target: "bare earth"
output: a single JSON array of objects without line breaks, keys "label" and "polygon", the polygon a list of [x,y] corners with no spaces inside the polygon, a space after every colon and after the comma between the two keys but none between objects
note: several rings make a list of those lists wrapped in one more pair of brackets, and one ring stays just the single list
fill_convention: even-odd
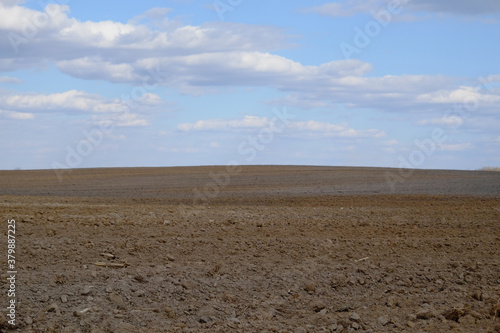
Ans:
[{"label": "bare earth", "polygon": [[[279,166],[247,166],[237,170],[224,167],[92,169],[67,171],[59,182],[54,171],[0,171],[0,214],[2,222],[2,273],[0,332],[398,332],[500,332],[500,172],[430,171],[401,172],[394,169]],[[16,329],[7,324],[7,222],[16,219]]]}]

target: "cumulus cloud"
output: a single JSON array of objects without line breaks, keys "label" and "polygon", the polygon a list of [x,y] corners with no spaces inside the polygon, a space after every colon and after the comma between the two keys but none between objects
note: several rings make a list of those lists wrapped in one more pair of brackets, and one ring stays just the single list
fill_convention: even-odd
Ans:
[{"label": "cumulus cloud", "polygon": [[409,0],[409,6],[411,10],[416,11],[434,12],[464,15],[476,15],[487,14],[500,13],[500,2],[496,0],[477,0],[473,1],[465,0],[442,0],[438,1],[432,0]]},{"label": "cumulus cloud", "polygon": [[1,78],[0,76],[0,83],[15,84],[20,84],[24,82],[20,79],[6,76],[2,76]]},{"label": "cumulus cloud", "polygon": [[433,103],[483,103],[492,104],[500,102],[500,95],[489,94],[480,92],[480,88],[474,87],[461,86],[457,89],[451,90],[442,90],[434,92],[419,95],[417,98],[417,101]]},{"label": "cumulus cloud", "polygon": [[[153,57],[167,54],[173,56],[193,54],[204,52],[237,51],[256,51],[271,50],[284,46],[284,36],[281,31],[275,28],[234,23],[207,23],[200,26],[180,25],[152,28],[133,20],[127,23],[108,21],[95,22],[91,21],[82,22],[68,16],[69,6],[50,4],[42,12],[19,6],[4,7],[0,12],[0,32],[8,37],[0,41],[6,55],[11,54],[12,59],[29,55],[31,51],[37,51],[37,59],[72,60],[80,58],[101,56],[114,63],[128,62],[132,59]],[[142,18],[149,18],[156,15],[149,10]],[[33,59],[32,66],[40,65]],[[15,52],[17,47],[19,54]]]},{"label": "cumulus cloud", "polygon": [[302,12],[311,12],[326,16],[339,17],[344,17],[353,16],[359,14],[369,14],[373,11],[384,9],[395,8],[398,12],[402,9],[413,12],[441,13],[454,15],[471,16],[500,13],[500,3],[496,0],[479,0],[475,1],[465,0],[441,0],[439,1],[431,0],[345,0],[334,2],[326,3],[322,5],[303,9]]},{"label": "cumulus cloud", "polygon": [[[82,22],[68,16],[69,7],[51,4],[42,12],[14,5],[0,9],[0,34],[8,35],[16,34],[21,39],[17,46],[19,53],[15,52],[8,38],[0,39],[0,48],[5,51],[0,59],[0,70],[9,71],[24,68],[45,66],[47,62],[53,62],[61,72],[76,78],[128,84],[135,86],[164,86],[189,94],[214,93],[220,87],[248,86],[269,87],[287,93],[285,97],[267,102],[304,108],[331,107],[338,104],[362,108],[366,107],[389,111],[416,110],[434,105],[458,103],[474,97],[479,98],[482,107],[491,106],[500,100],[500,92],[483,93],[472,87],[456,87],[454,78],[437,75],[388,75],[380,77],[367,75],[373,70],[371,64],[358,60],[335,60],[319,65],[307,65],[269,52],[285,45],[287,36],[274,28],[260,26],[222,22],[205,24],[198,26],[172,24],[148,26],[143,21],[166,18],[170,10],[156,8],[126,23],[108,21],[94,22],[90,21]],[[364,11],[379,4],[377,0],[368,1],[352,0],[342,4],[349,6],[349,13]],[[47,17],[32,36],[25,38],[23,34],[27,18]],[[92,102],[79,99],[83,104]],[[492,75],[491,80],[498,79]]]},{"label": "cumulus cloud", "polygon": [[472,148],[472,144],[470,143],[463,143],[461,144],[438,144],[439,149],[442,151],[461,151],[466,150]]},{"label": "cumulus cloud", "polygon": [[155,57],[140,59],[133,62],[119,65],[102,59],[88,57],[69,61],[58,62],[57,66],[63,72],[72,76],[87,79],[97,79],[115,82],[134,84],[142,84],[146,82],[180,89],[190,87],[215,87],[239,85],[244,86],[273,86],[279,89],[288,90],[298,86],[316,85],[320,84],[329,85],[335,84],[334,80],[341,84],[340,79],[349,76],[356,77],[367,73],[372,69],[371,65],[358,60],[344,60],[334,61],[318,66],[306,66],[281,56],[260,52],[205,52],[200,54],[181,56]]},{"label": "cumulus cloud", "polygon": [[[351,16],[362,13],[369,13],[374,10],[381,9],[385,4],[387,7],[388,0],[349,0],[349,1],[326,3],[320,6],[316,6],[302,10],[302,12],[311,12],[326,16],[339,17],[346,17]],[[404,5],[408,0],[397,0],[392,2],[395,7],[400,7]]]},{"label": "cumulus cloud", "polygon": [[224,120],[220,119],[204,120],[200,120],[195,123],[182,123],[177,126],[179,130],[186,131],[217,131],[231,129],[240,129],[261,128],[269,126],[269,120],[266,118],[262,118],[255,116],[250,116],[246,115],[243,119],[235,120]]},{"label": "cumulus cloud", "polygon": [[445,116],[445,117],[429,119],[424,119],[418,122],[421,125],[435,125],[454,126],[458,126],[462,125],[464,121],[463,117],[457,116]]},{"label": "cumulus cloud", "polygon": [[139,115],[131,113],[119,113],[121,114],[101,115],[92,115],[93,124],[105,126],[112,122],[115,126],[120,127],[140,127],[149,125],[148,121]]},{"label": "cumulus cloud", "polygon": [[83,57],[78,59],[61,61],[57,63],[57,67],[64,73],[83,79],[104,79],[111,82],[132,82],[136,79],[140,79],[133,76],[133,65],[126,63],[115,64],[98,58]]},{"label": "cumulus cloud", "polygon": [[274,104],[280,104],[291,105],[293,101],[299,101],[296,103],[312,107],[316,104],[321,107],[325,106],[324,101],[332,105],[343,104],[353,108],[372,108],[387,111],[401,112],[403,110],[411,111],[429,107],[433,103],[431,100],[422,98],[418,99],[420,95],[431,94],[448,86],[451,91],[454,79],[442,76],[411,75],[374,77],[348,75],[350,76],[298,80],[296,81],[290,80],[286,87],[282,87],[282,91],[292,91],[288,96],[270,101]]},{"label": "cumulus cloud", "polygon": [[[317,136],[330,137],[328,136],[355,138],[360,137],[380,138],[385,136],[384,132],[376,129],[362,130],[358,130],[351,128],[346,124],[333,124],[328,122],[324,122],[309,120],[311,121],[290,121],[287,125],[286,129],[287,135]],[[194,123],[182,123],[177,126],[178,129],[185,132],[196,131],[216,131],[239,130],[246,130],[250,129],[257,130],[264,128],[273,128],[272,120],[265,117],[251,116],[246,115],[243,119],[229,120],[218,119],[204,120],[200,120]]]},{"label": "cumulus cloud", "polygon": [[113,121],[116,126],[145,126],[149,123],[139,111],[150,111],[158,109],[164,111],[167,105],[159,96],[152,93],[147,93],[134,100],[132,109],[130,102],[115,98],[113,99],[105,98],[97,94],[90,94],[83,91],[71,90],[62,93],[46,94],[22,93],[24,94],[0,94],[0,108],[13,111],[3,111],[2,114],[6,117],[14,119],[32,119],[34,114],[51,113],[60,113],[84,115],[90,115],[94,123],[99,124],[105,122]]},{"label": "cumulus cloud", "polygon": [[71,23],[77,20],[67,18],[67,13],[69,13],[69,6],[65,5],[49,4],[45,7],[44,11],[39,11],[16,5],[5,5],[0,2],[0,30],[4,30],[10,42],[12,37],[16,37],[35,40],[57,34],[59,30],[67,28]]},{"label": "cumulus cloud", "polygon": [[491,75],[486,79],[491,83],[496,82],[500,82],[500,75]]},{"label": "cumulus cloud", "polygon": [[[123,113],[129,111],[129,106],[126,101],[117,98],[109,99],[97,94],[90,94],[84,91],[71,90],[62,93],[44,94],[26,93],[14,95],[10,94],[0,95],[0,106],[21,110],[29,110],[43,112],[58,111],[96,113]],[[151,93],[147,93],[134,100],[138,105],[144,107],[150,105],[158,105],[164,102],[158,95]]]},{"label": "cumulus cloud", "polygon": [[327,136],[348,137],[352,138],[357,137],[363,137],[380,138],[385,136],[385,132],[376,129],[362,130],[356,130],[350,127],[346,124],[331,124],[333,123],[314,121],[310,120],[311,121],[303,121],[291,122],[288,127],[292,130],[302,132],[318,133],[323,134]]},{"label": "cumulus cloud", "polygon": [[0,5],[2,5],[6,7],[11,6],[17,5],[22,3],[25,1],[21,0],[0,0]]},{"label": "cumulus cloud", "polygon": [[32,94],[28,93],[24,94],[10,95],[0,96],[0,106],[6,107],[11,109],[24,110],[29,110],[33,112],[48,112],[52,111],[69,112],[127,112],[127,106],[124,102],[118,99],[107,100],[101,96],[89,94],[83,91],[72,90],[61,93],[47,94]]},{"label": "cumulus cloud", "polygon": [[166,27],[170,22],[167,16],[167,14],[173,11],[173,8],[157,7],[149,10],[145,12],[130,19],[128,23],[134,25],[139,25],[137,24],[152,22],[155,27],[162,28]]},{"label": "cumulus cloud", "polygon": [[81,22],[67,16],[68,6],[49,5],[43,13],[18,6],[6,8],[0,14],[0,32],[7,34],[14,32],[22,36],[24,18],[46,15],[50,18],[45,25],[40,26],[34,36],[19,44],[20,54],[8,53],[13,48],[3,39],[1,48],[7,50],[6,55],[0,59],[0,70],[12,70],[29,67],[43,66],[47,60],[54,62],[61,72],[77,78],[98,80],[135,85],[160,85],[177,89],[184,93],[198,94],[205,92],[213,92],[215,87],[240,86],[265,86],[292,93],[282,101],[277,100],[273,102],[306,107],[322,107],[337,103],[348,103],[352,106],[371,104],[377,106],[374,101],[387,100],[386,106],[396,106],[398,101],[413,101],[415,92],[429,93],[439,86],[446,86],[444,78],[433,76],[401,76],[365,77],[373,69],[370,64],[357,60],[335,60],[316,66],[307,66],[287,58],[273,54],[268,51],[284,45],[285,36],[278,30],[267,27],[230,23],[210,23],[199,26],[171,26],[161,29],[154,29],[138,23],[146,19],[167,14],[167,10],[156,9],[143,15],[139,20],[123,23],[109,21],[95,22]]},{"label": "cumulus cloud", "polygon": [[0,108],[0,119],[3,117],[10,119],[21,120],[25,120],[34,119],[34,114],[30,113],[19,112],[13,111],[1,110]]}]

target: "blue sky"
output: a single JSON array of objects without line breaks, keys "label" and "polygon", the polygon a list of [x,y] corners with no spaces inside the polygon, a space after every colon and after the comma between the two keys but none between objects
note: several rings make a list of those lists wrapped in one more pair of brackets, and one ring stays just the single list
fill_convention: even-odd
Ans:
[{"label": "blue sky", "polygon": [[0,169],[56,169],[93,167],[252,164],[286,164],[471,169],[500,165],[500,3],[496,0],[385,0],[309,1],[189,0],[120,2],[116,1],[34,1],[0,0]]}]

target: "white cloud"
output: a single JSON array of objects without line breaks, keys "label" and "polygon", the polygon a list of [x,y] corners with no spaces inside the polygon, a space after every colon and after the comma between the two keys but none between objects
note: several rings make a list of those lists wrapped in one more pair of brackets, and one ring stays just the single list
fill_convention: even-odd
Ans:
[{"label": "white cloud", "polygon": [[149,10],[142,14],[138,15],[131,19],[128,23],[136,25],[141,23],[144,20],[149,20],[153,19],[158,20],[162,20],[167,19],[166,16],[168,13],[172,12],[172,8],[161,7],[157,7]]},{"label": "white cloud", "polygon": [[[71,76],[78,76],[85,72],[86,78],[110,80],[134,84],[139,84],[145,80],[178,89],[186,93],[198,93],[224,86],[268,86],[283,91],[294,91],[288,96],[268,102],[272,104],[292,105],[307,108],[324,107],[339,103],[348,103],[349,106],[376,107],[395,109],[415,104],[420,93],[430,94],[437,90],[450,85],[453,79],[442,76],[409,75],[399,76],[368,77],[362,76],[372,69],[371,65],[358,60],[344,60],[334,61],[318,66],[306,66],[280,56],[259,52],[228,52],[224,53],[206,53],[184,56],[147,58],[138,60],[125,70],[118,70],[116,74],[108,63],[93,63],[95,59],[87,59],[84,68],[103,68],[90,75],[91,71],[79,70],[82,60],[67,62],[61,69]],[[422,100],[419,104],[431,102]]]},{"label": "white cloud", "polygon": [[477,103],[475,104],[484,103],[491,104],[500,102],[500,95],[487,94],[481,93],[479,87],[474,87],[462,86],[457,89],[451,90],[443,90],[419,95],[416,99],[417,101],[427,103],[434,103],[438,104],[447,103],[453,104],[454,103]]},{"label": "white cloud", "polygon": [[[322,15],[326,16],[339,17],[344,17],[353,16],[357,14],[364,13],[369,13],[373,10],[381,9],[384,5],[387,6],[386,1],[384,0],[350,0],[341,2],[327,3],[307,9],[301,10],[304,12],[313,12]],[[405,4],[408,0],[397,0],[391,2],[399,7]]]},{"label": "white cloud", "polygon": [[178,129],[185,131],[213,131],[217,131],[231,129],[238,129],[261,128],[269,126],[269,121],[266,117],[262,118],[254,116],[247,116],[240,120],[223,120],[219,119],[207,120],[200,120],[195,123],[183,123],[178,125]]},{"label": "white cloud", "polygon": [[432,0],[409,0],[409,8],[414,11],[436,12],[441,13],[464,15],[470,16],[486,14],[500,13],[500,2],[496,0],[477,0],[473,1],[463,0],[442,0],[438,1]]},{"label": "white cloud", "polygon": [[3,116],[6,118],[18,120],[25,120],[34,119],[34,114],[30,113],[18,112],[14,111],[0,110],[0,117]]},{"label": "white cloud", "polygon": [[462,117],[456,116],[447,116],[449,117],[445,117],[430,119],[425,119],[418,122],[421,125],[436,125],[455,126],[459,126],[463,124],[464,120]]},{"label": "white cloud", "polygon": [[61,72],[65,73],[72,76],[84,79],[104,79],[111,82],[130,82],[140,79],[133,75],[134,68],[131,64],[124,63],[116,64],[96,58],[83,57],[78,59],[61,61],[57,62],[57,66]]},{"label": "white cloud", "polygon": [[[314,102],[328,102],[333,105],[343,103],[350,107],[374,108],[389,111],[399,112],[403,109],[410,110],[417,110],[422,107],[429,108],[430,100],[421,98],[420,94],[431,94],[435,91],[451,85],[454,79],[441,76],[410,75],[396,76],[389,75],[381,77],[369,77],[350,75],[342,77],[311,77],[300,80],[288,80],[287,85],[281,89],[285,91],[294,91],[288,96],[270,101],[274,104],[284,103],[286,105],[291,105],[291,101],[297,101],[296,106],[303,104],[302,100]],[[306,106],[314,106],[313,102]],[[322,108],[326,104],[320,104]]]},{"label": "white cloud", "polygon": [[461,151],[469,149],[473,146],[472,145],[471,143],[463,143],[461,144],[438,144],[439,149],[443,151]]},{"label": "white cloud", "polygon": [[137,127],[148,126],[150,123],[139,115],[130,113],[126,113],[124,114],[115,114],[100,116],[102,115],[92,115],[92,119],[95,125],[102,125],[104,126],[109,125],[110,121],[117,127]]},{"label": "white cloud", "polygon": [[8,6],[12,6],[20,4],[25,1],[21,0],[0,0],[0,5]]},{"label": "white cloud", "polygon": [[330,77],[360,76],[372,71],[372,66],[371,64],[354,59],[349,60],[334,61],[322,64],[317,68],[311,66],[310,68],[314,68],[314,74],[320,74],[327,75]]},{"label": "white cloud", "polygon": [[500,82],[500,75],[490,75],[489,77],[488,75],[487,81],[491,83],[498,82]]},{"label": "white cloud", "polygon": [[[19,55],[13,53],[11,58],[5,57],[0,60],[0,69],[9,70],[43,65],[45,61],[53,61],[62,72],[77,78],[102,80],[136,85],[157,84],[177,89],[184,93],[198,94],[205,92],[213,92],[215,87],[232,86],[260,86],[273,87],[282,91],[295,91],[285,102],[290,105],[297,104],[307,107],[323,107],[329,104],[361,102],[372,103],[374,99],[390,99],[389,105],[394,105],[393,99],[407,100],[414,91],[427,91],[434,88],[442,80],[438,77],[406,76],[402,77],[392,76],[367,78],[363,76],[373,69],[370,64],[357,60],[343,60],[333,61],[317,66],[306,66],[287,58],[265,52],[283,45],[284,34],[272,28],[230,23],[213,23],[200,26],[182,26],[170,27],[166,30],[153,30],[143,25],[125,24],[108,21],[102,22],[80,22],[67,16],[68,8],[57,7],[49,11],[58,13],[52,21],[25,44],[18,45],[24,51]],[[8,9],[2,14],[10,19],[0,27],[6,33],[16,29],[22,29],[22,18],[32,16],[38,12],[17,6]],[[22,56],[36,52],[37,57]],[[7,45],[2,45],[7,51],[12,48]]]},{"label": "white cloud", "polygon": [[141,35],[141,29],[129,24],[125,24],[118,22],[108,21],[94,22],[90,21],[82,22],[73,21],[71,25],[68,26],[59,32],[61,39],[66,41],[77,40],[84,42],[91,47],[105,48],[115,46],[123,40],[130,38],[135,39]]},{"label": "white cloud", "polygon": [[136,99],[129,106],[126,101],[117,98],[111,99],[95,94],[90,94],[83,91],[72,90],[61,93],[47,94],[39,94],[27,93],[14,95],[10,94],[0,94],[0,108],[11,110],[2,113],[9,118],[22,119],[31,119],[35,113],[63,113],[81,115],[91,115],[92,121],[96,124],[100,124],[111,121],[118,127],[133,126],[147,126],[149,122],[141,113],[156,112],[168,112],[170,105],[164,102],[158,95],[151,93],[147,93]]},{"label": "white cloud", "polygon": [[[330,136],[351,138],[364,137],[380,138],[385,136],[384,132],[376,129],[362,130],[356,130],[350,127],[346,124],[335,124],[310,120],[311,121],[290,121],[286,128],[287,135],[296,136],[295,135],[312,137],[315,136],[329,137]],[[235,120],[223,120],[219,119],[205,120],[200,120],[195,123],[182,123],[177,126],[178,129],[185,132],[196,131],[210,131],[245,130],[252,129],[255,131],[265,128],[272,128],[273,125],[271,120],[265,117],[250,116],[246,115],[243,119]]]},{"label": "white cloud", "polygon": [[385,136],[385,133],[382,131],[374,129],[364,130],[356,130],[349,127],[345,124],[331,124],[333,123],[314,121],[311,120],[306,122],[297,121],[295,122],[291,122],[288,127],[294,131],[306,132],[315,133],[319,133],[323,134],[327,136],[350,137],[365,137],[380,138]]},{"label": "white cloud", "polygon": [[60,62],[56,65],[63,72],[72,76],[87,79],[95,79],[140,85],[145,81],[150,84],[157,84],[179,89],[190,87],[245,86],[274,86],[285,90],[292,89],[294,85],[302,86],[323,84],[330,86],[345,76],[354,77],[367,73],[372,69],[371,65],[358,60],[346,60],[334,61],[318,66],[305,66],[299,63],[277,55],[259,52],[239,52],[207,52],[193,55],[143,58],[128,64],[114,65],[111,62],[96,58],[84,58]]},{"label": "white cloud", "polygon": [[48,4],[44,11],[33,10],[28,8],[16,5],[3,6],[0,2],[0,26],[0,31],[4,29],[9,38],[12,38],[12,33],[18,34],[17,37],[32,40],[56,33],[55,29],[65,29],[73,22],[77,20],[67,18],[67,13],[69,13],[69,6],[53,4]]},{"label": "white cloud", "polygon": [[6,76],[2,76],[1,78],[0,76],[0,83],[15,84],[20,84],[24,82],[20,79]]},{"label": "white cloud", "polygon": [[464,0],[442,0],[438,1],[432,0],[345,0],[325,4],[302,10],[304,12],[313,12],[324,16],[341,17],[353,16],[359,14],[369,14],[373,11],[392,8],[399,9],[396,13],[403,9],[410,12],[441,13],[454,15],[473,16],[496,13],[500,13],[500,3],[496,0],[478,0],[474,1]]},{"label": "white cloud", "polygon": [[162,103],[163,103],[163,101],[160,96],[157,95],[153,93],[146,93],[141,96],[141,97],[137,99],[138,102],[145,105],[158,105]]},{"label": "white cloud", "polygon": [[[50,4],[42,12],[19,6],[4,7],[0,12],[0,33],[9,37],[0,40],[0,47],[4,50],[1,68],[11,70],[15,68],[36,67],[43,65],[43,59],[61,62],[87,58],[92,59],[103,58],[101,62],[116,65],[132,63],[134,59],[142,59],[164,55],[177,56],[197,54],[206,52],[254,51],[271,50],[283,46],[284,34],[275,28],[261,26],[218,22],[195,26],[175,24],[162,25],[154,30],[143,23],[143,19],[155,19],[162,10],[158,9],[144,13],[139,21],[133,19],[128,23],[105,21],[96,22],[90,21],[82,22],[68,16],[69,6]],[[36,32],[26,36],[26,27],[30,25],[30,18],[38,22]],[[26,56],[36,52],[37,57]]]},{"label": "white cloud", "polygon": [[0,96],[0,105],[9,109],[24,110],[31,110],[34,112],[48,112],[52,111],[69,112],[126,112],[128,108],[124,102],[118,99],[107,100],[101,96],[89,94],[83,91],[72,90],[61,93],[47,94],[24,94]]},{"label": "white cloud", "polygon": [[[108,99],[96,94],[90,94],[83,91],[71,90],[62,93],[44,94],[27,93],[14,95],[10,94],[0,95],[0,107],[17,110],[30,110],[34,112],[71,112],[100,113],[125,113],[131,110],[125,101],[116,98]],[[134,101],[139,107],[155,106],[163,104],[163,100],[157,95],[150,93],[146,93]]]},{"label": "white cloud", "polygon": [[[98,22],[81,22],[68,16],[69,7],[49,4],[43,13],[15,5],[0,11],[0,33],[23,32],[23,18],[49,13],[51,20],[26,42],[18,45],[22,52],[16,55],[6,39],[0,39],[0,48],[5,51],[0,62],[0,70],[12,70],[23,68],[43,66],[47,62],[54,62],[61,72],[76,78],[98,80],[128,84],[140,87],[146,84],[164,86],[189,94],[215,93],[218,87],[252,86],[269,87],[289,94],[285,97],[267,102],[306,108],[321,108],[344,104],[349,107],[368,108],[390,111],[415,110],[465,101],[471,98],[479,98],[481,108],[487,107],[491,108],[500,101],[500,92],[484,93],[473,87],[456,87],[454,78],[437,75],[366,76],[372,69],[371,64],[357,60],[336,60],[316,66],[309,66],[268,52],[284,45],[285,36],[279,30],[260,26],[230,23],[212,23],[196,26],[166,23],[154,29],[143,24],[145,20],[160,19],[162,14],[169,14],[167,9],[156,9],[126,23],[108,21]],[[352,11],[357,12],[388,3],[376,0],[370,1],[353,0],[343,3]],[[122,107],[119,102],[106,101],[100,112]],[[88,99],[79,98],[80,106],[72,105],[73,110],[88,109]]]}]

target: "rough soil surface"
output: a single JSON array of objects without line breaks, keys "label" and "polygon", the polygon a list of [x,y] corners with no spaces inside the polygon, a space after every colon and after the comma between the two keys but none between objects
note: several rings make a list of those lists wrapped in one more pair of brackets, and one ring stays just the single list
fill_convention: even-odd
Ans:
[{"label": "rough soil surface", "polygon": [[[226,171],[223,167],[195,168],[108,169],[74,170],[59,182],[54,171],[0,171],[0,213],[2,232],[1,253],[6,253],[7,219],[16,219],[17,328],[8,327],[6,313],[6,255],[2,255],[2,273],[0,332],[392,332],[500,332],[500,172],[416,171],[392,188],[385,181],[386,173],[398,170],[362,168],[276,167],[245,167],[226,178],[211,177]],[[197,198],[193,188],[208,194]]]}]

